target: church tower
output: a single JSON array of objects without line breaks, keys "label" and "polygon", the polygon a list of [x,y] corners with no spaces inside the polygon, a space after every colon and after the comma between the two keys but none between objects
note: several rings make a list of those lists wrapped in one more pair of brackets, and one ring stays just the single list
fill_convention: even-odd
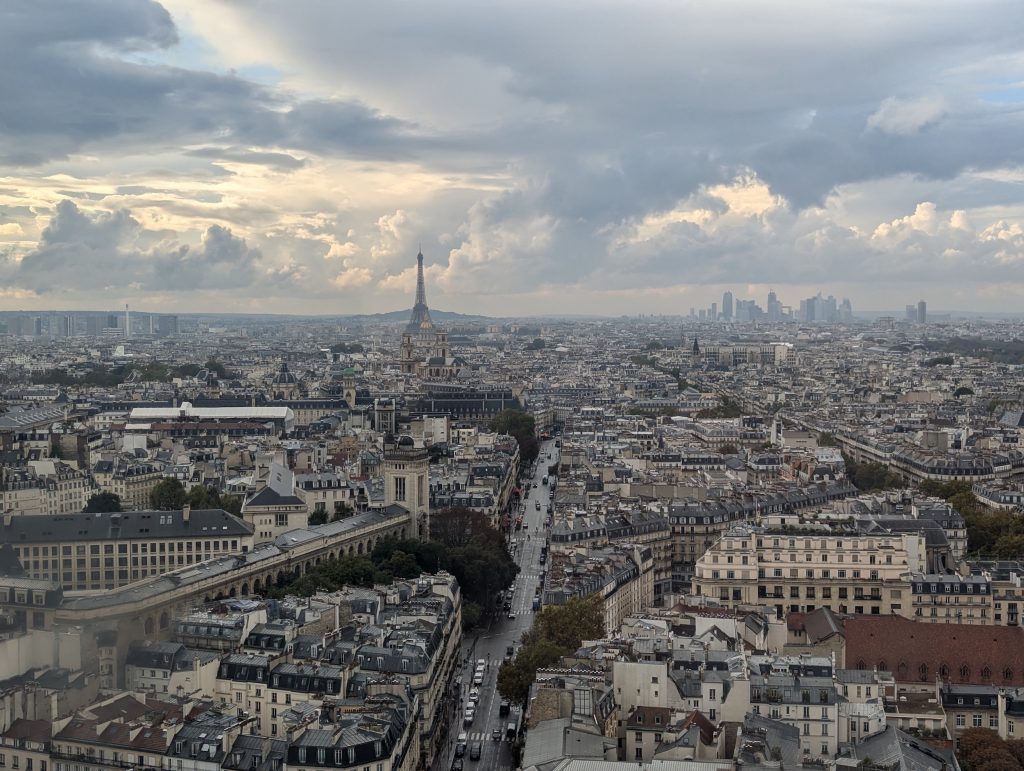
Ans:
[{"label": "church tower", "polygon": [[394,505],[400,506],[410,512],[410,531],[406,535],[411,538],[428,539],[430,532],[429,487],[429,454],[424,447],[416,447],[412,437],[402,436],[396,440],[392,437],[390,442],[384,447],[383,470],[385,487],[384,492],[384,508]]},{"label": "church tower", "polygon": [[415,374],[416,370],[416,349],[413,340],[413,335],[408,331],[402,334],[402,339],[400,349],[400,366],[402,374]]}]

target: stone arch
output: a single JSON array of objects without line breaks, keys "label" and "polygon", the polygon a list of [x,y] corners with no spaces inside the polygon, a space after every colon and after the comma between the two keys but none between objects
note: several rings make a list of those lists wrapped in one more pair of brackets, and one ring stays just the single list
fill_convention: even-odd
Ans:
[{"label": "stone arch", "polygon": [[321,563],[322,558],[318,555],[314,561],[314,565],[319,566]]},{"label": "stone arch", "polygon": [[204,595],[203,602],[204,604],[208,604],[212,601],[210,596],[211,595],[208,594]]},{"label": "stone arch", "polygon": [[286,579],[285,578],[283,570],[278,570],[275,580],[276,585],[279,587],[284,585]]},{"label": "stone arch", "polygon": [[363,543],[360,541],[357,546],[357,554],[362,556],[363,552]]},{"label": "stone arch", "polygon": [[348,556],[352,556],[354,553],[354,546],[350,544],[348,545],[347,554]]},{"label": "stone arch", "polygon": [[249,588],[249,584],[246,582],[244,582],[241,587],[241,593],[240,591],[241,596],[246,597],[244,596],[249,596],[250,593]]},{"label": "stone arch", "polygon": [[144,631],[146,635],[151,635],[154,631],[154,622],[152,616],[145,618],[144,627]]},{"label": "stone arch", "polygon": [[262,592],[262,587],[260,578],[257,577],[253,582],[252,593],[255,595],[260,595]]},{"label": "stone arch", "polygon": [[169,615],[166,610],[160,613],[159,622],[159,628],[162,630],[166,630],[169,625]]}]

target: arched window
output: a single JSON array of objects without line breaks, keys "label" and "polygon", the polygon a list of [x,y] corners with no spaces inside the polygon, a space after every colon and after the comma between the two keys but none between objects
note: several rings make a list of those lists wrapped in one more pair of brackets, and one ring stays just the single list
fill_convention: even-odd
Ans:
[{"label": "arched window", "polygon": [[864,660],[860,659],[857,664],[857,669],[860,670],[865,670],[866,668],[866,664]]},{"label": "arched window", "polygon": [[947,680],[949,676],[949,669],[947,665],[943,663],[940,668],[940,673],[939,671],[940,676],[943,680]]},{"label": "arched window", "polygon": [[144,628],[145,634],[149,635],[153,633],[154,629],[154,623],[152,617],[150,617],[145,620]]},{"label": "arched window", "polygon": [[159,629],[163,630],[167,629],[169,624],[169,618],[168,613],[165,611],[161,613],[159,621]]},{"label": "arched window", "polygon": [[929,667],[925,664],[921,664],[918,669],[919,679],[922,681],[927,681],[928,677]]},{"label": "arched window", "polygon": [[888,671],[887,666],[885,660],[880,660],[877,665],[877,669],[880,671]]},{"label": "arched window", "polygon": [[970,668],[966,664],[961,666],[960,671],[960,677],[961,681],[966,682],[970,679]]},{"label": "arched window", "polygon": [[904,662],[900,662],[898,665],[898,676],[900,680],[906,680],[908,675],[908,665]]},{"label": "arched window", "polygon": [[987,681],[991,679],[991,671],[990,667],[986,666],[981,670],[981,676],[984,681]]},{"label": "arched window", "polygon": [[1010,682],[1013,678],[1013,670],[1007,667],[1003,672],[1003,679]]}]

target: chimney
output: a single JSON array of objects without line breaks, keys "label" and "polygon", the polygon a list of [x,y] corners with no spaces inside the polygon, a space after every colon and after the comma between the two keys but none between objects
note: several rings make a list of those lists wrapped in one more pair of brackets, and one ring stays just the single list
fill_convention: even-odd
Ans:
[{"label": "chimney", "polygon": [[190,520],[190,516],[191,508],[190,504],[184,504],[182,511],[182,516],[183,524],[187,525]]}]

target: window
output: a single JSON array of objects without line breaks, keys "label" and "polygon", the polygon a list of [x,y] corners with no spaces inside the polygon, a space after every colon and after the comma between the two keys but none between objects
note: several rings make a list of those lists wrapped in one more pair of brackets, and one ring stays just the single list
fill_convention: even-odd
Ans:
[{"label": "window", "polygon": [[982,727],[982,714],[972,714],[972,723],[973,727]]},{"label": "window", "polygon": [[394,480],[394,499],[397,501],[406,501],[406,479],[403,477],[396,477]]}]

